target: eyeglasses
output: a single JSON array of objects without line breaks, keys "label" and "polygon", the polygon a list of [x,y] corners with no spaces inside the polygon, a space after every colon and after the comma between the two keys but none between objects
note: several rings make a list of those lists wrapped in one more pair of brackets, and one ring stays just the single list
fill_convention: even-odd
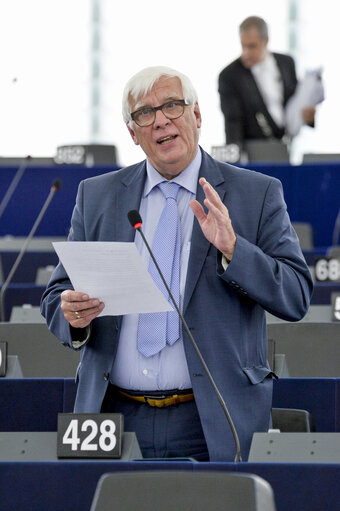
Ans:
[{"label": "eyeglasses", "polygon": [[184,101],[186,100],[173,100],[156,107],[145,107],[138,110],[130,114],[132,119],[137,125],[141,127],[145,127],[151,125],[155,120],[157,110],[161,110],[165,117],[171,120],[176,119],[182,116],[184,112],[185,106],[189,105]]}]

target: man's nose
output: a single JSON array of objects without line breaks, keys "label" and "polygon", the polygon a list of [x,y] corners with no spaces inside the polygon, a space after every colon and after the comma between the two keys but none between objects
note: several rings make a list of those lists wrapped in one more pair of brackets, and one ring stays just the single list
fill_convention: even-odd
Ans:
[{"label": "man's nose", "polygon": [[155,116],[154,127],[160,127],[168,124],[169,123],[169,119],[165,116],[162,110],[160,109],[155,112]]}]

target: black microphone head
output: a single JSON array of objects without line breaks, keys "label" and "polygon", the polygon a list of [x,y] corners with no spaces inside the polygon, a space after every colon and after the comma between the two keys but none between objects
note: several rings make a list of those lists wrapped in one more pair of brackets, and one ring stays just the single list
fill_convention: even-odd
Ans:
[{"label": "black microphone head", "polygon": [[142,225],[142,219],[140,213],[136,210],[130,210],[128,213],[128,218],[131,225],[136,229]]},{"label": "black microphone head", "polygon": [[62,181],[59,179],[57,179],[53,182],[52,187],[55,191],[58,191],[60,188],[62,184]]}]

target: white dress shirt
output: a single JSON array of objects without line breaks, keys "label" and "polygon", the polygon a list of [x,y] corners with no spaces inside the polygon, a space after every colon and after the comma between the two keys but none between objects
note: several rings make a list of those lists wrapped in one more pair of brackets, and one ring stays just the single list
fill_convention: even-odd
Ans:
[{"label": "white dress shirt", "polygon": [[[111,373],[110,381],[121,388],[133,390],[159,390],[184,389],[192,387],[184,350],[182,333],[179,340],[175,342],[173,346],[166,345],[159,353],[149,357],[144,357],[137,349],[138,314],[130,314],[123,317],[121,330],[116,358]],[[178,306],[182,309],[194,216],[189,204],[190,199],[195,199],[199,172],[201,161],[201,153],[199,149],[194,159],[186,169],[181,172],[173,181],[180,185],[177,200],[181,224],[181,234],[182,238],[181,255],[180,292],[181,302]],[[147,176],[145,186],[140,205],[140,213],[143,220],[143,231],[148,242],[151,247],[159,218],[166,202],[165,196],[156,185],[165,180],[147,161]],[[135,242],[145,264],[148,267],[150,257],[139,233],[136,231]]]},{"label": "white dress shirt", "polygon": [[268,110],[271,116],[277,125],[279,127],[283,127],[285,118],[284,114],[283,99],[283,87],[282,78],[275,59],[273,55],[268,52],[265,59],[250,68]]}]

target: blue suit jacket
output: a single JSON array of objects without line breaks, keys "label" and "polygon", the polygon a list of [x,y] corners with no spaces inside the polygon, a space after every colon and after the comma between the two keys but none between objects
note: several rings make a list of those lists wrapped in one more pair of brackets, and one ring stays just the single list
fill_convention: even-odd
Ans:
[{"label": "blue suit jacket", "polygon": [[[204,236],[195,218],[193,229],[183,309],[186,321],[226,403],[237,430],[244,460],[247,456],[253,432],[268,430],[272,400],[272,374],[267,362],[267,335],[264,309],[282,318],[293,321],[302,318],[308,309],[312,287],[311,278],[286,210],[280,181],[256,172],[237,168],[214,160],[202,150],[202,162],[200,172],[214,187],[228,208],[237,239],[235,252],[226,272],[221,266],[218,251]],[[70,240],[85,241],[133,241],[135,233],[127,218],[128,210],[139,208],[146,175],[145,161],[125,169],[88,179],[80,183],[70,231]],[[116,353],[122,317],[111,317],[96,318],[92,323],[89,340],[82,348],[75,412],[99,412],[108,383],[108,378]],[[234,441],[223,411],[188,336],[184,331],[184,345],[193,388],[211,460],[232,461],[235,455]],[[72,287],[63,267],[60,263],[54,273],[43,296],[41,310],[52,333],[63,343],[71,346],[79,331],[70,327],[60,308],[60,291]],[[203,191],[198,187],[197,200],[203,203]]]}]

